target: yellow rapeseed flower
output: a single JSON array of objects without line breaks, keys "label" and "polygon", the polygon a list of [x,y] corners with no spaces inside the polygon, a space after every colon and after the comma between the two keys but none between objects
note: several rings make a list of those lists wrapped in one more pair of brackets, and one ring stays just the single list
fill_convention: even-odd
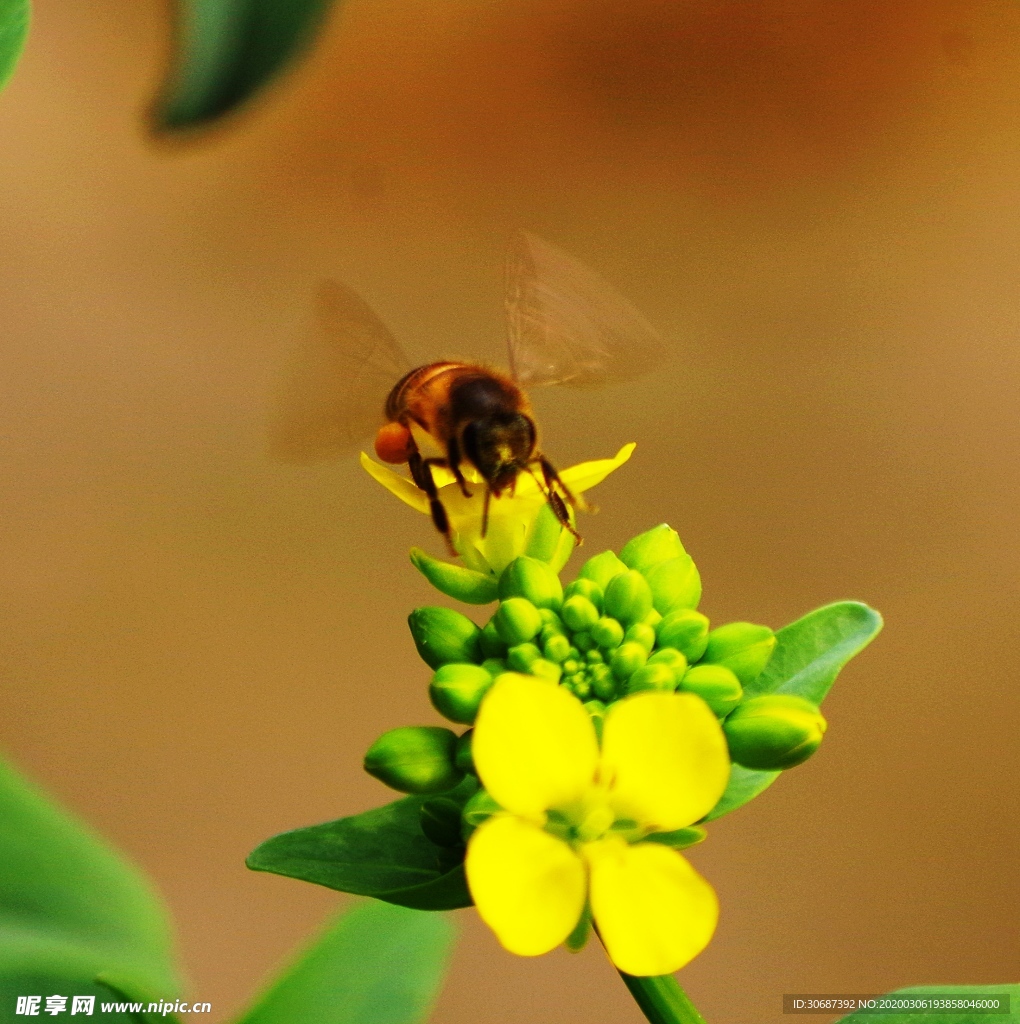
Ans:
[{"label": "yellow rapeseed flower", "polygon": [[[513,495],[508,492],[491,501],[487,533],[482,537],[482,526],[485,486],[474,468],[464,465],[464,475],[469,484],[473,484],[471,498],[464,497],[450,470],[435,466],[431,472],[439,490],[439,496],[449,518],[454,546],[466,566],[480,572],[498,574],[514,559],[527,551],[547,501],[535,478],[528,473],[518,474]],[[578,495],[595,486],[629,459],[636,445],[632,443],[621,448],[615,457],[581,463],[559,472],[560,478],[573,494]],[[361,453],[361,465],[376,481],[411,507],[426,515],[430,515],[429,501],[425,493],[406,477]],[[558,549],[550,561],[557,570],[565,563],[573,545],[573,539],[567,531],[561,531]]]},{"label": "yellow rapeseed flower", "polygon": [[473,736],[472,753],[481,783],[503,810],[482,823],[469,840],[466,862],[468,884],[479,913],[507,950],[522,955],[542,955],[566,940],[588,906],[611,959],[621,971],[638,976],[663,975],[679,969],[705,948],[717,926],[718,906],[714,891],[681,854],[664,844],[642,841],[648,834],[682,829],[701,819],[716,803],[727,785],[730,767],[725,740],[716,717],[698,696],[673,692],[644,692],[614,703],[606,714],[600,747],[592,721],[580,701],[560,686],[530,676],[508,673],[499,677],[481,705]]}]

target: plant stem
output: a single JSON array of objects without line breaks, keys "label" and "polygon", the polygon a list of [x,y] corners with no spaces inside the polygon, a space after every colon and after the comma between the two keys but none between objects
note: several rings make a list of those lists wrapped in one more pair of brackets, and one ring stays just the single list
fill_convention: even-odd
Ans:
[{"label": "plant stem", "polygon": [[705,1024],[704,1020],[686,994],[672,975],[645,977],[633,976],[619,971],[621,977],[650,1024]]}]

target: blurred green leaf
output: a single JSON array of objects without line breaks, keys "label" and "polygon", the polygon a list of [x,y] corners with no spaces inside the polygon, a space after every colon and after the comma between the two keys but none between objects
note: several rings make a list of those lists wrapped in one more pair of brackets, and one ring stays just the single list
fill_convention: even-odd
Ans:
[{"label": "blurred green leaf", "polygon": [[261,89],[309,44],[331,0],[178,0],[174,52],[168,77],[153,113],[157,129],[176,130],[210,122],[236,108]]},{"label": "blurred green leaf", "polygon": [[453,926],[443,915],[429,914],[373,901],[354,908],[332,924],[239,1020],[236,1024],[292,1024],[303,1021],[318,1024],[413,1024],[428,1017],[445,973],[454,936]]},{"label": "blurred green leaf", "polygon": [[[764,671],[744,688],[745,699],[772,693],[794,694],[821,705],[842,667],[871,641],[882,627],[882,619],[878,612],[859,602],[839,602],[818,609],[778,631],[776,647]],[[775,771],[761,771],[734,765],[726,792],[705,820],[713,820],[743,805],[766,789],[782,773]]]},{"label": "blurred green leaf", "polygon": [[342,891],[420,910],[448,910],[472,905],[461,864],[443,864],[444,851],[427,839],[420,827],[421,796],[411,796],[358,815],[281,834],[262,843],[246,860],[249,868],[304,880]]},{"label": "blurred green leaf", "polygon": [[[172,965],[170,935],[162,906],[142,876],[99,838],[41,795],[12,769],[0,762],[0,1016],[13,1010],[19,995],[95,995],[98,1003],[111,1000],[111,989],[95,981],[102,973],[124,979],[134,992],[151,994],[151,999],[174,998],[180,987]],[[106,1020],[138,1022],[129,1014],[107,1014]]]},{"label": "blurred green leaf", "polygon": [[0,89],[4,86],[14,69],[22,51],[28,30],[30,14],[30,0],[0,0]]},{"label": "blurred green leaf", "polygon": [[948,1011],[930,1012],[918,1011],[900,1013],[857,1011],[839,1020],[836,1024],[974,1024],[981,1021],[998,1024],[1020,1024],[1020,984],[1003,984],[999,985],[937,985],[905,988],[889,993],[890,997],[934,997],[942,996],[961,998],[973,997],[979,999],[997,995],[1009,996],[1009,1014],[993,1014],[972,1009],[963,1009],[958,1012]]}]

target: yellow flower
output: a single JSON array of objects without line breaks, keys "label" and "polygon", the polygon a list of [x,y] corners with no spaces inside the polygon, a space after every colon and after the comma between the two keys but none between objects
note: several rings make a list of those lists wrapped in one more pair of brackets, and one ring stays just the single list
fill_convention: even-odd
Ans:
[{"label": "yellow flower", "polygon": [[730,763],[721,726],[706,704],[693,694],[648,691],[614,703],[606,714],[600,750],[593,723],[583,705],[562,687],[533,677],[509,673],[500,676],[481,705],[472,740],[473,760],[484,787],[503,810],[482,823],[469,840],[466,862],[468,884],[480,915],[510,952],[538,956],[563,943],[577,925],[587,903],[612,962],[624,973],[641,976],[668,974],[680,968],[705,948],[717,926],[718,906],[714,891],[681,854],[664,844],[640,841],[650,833],[675,831],[699,820],[716,804],[728,781]]},{"label": "yellow flower", "polygon": [[[485,538],[481,534],[485,489],[484,483],[472,467],[465,467],[465,479],[473,486],[471,498],[465,498],[448,469],[434,466],[432,473],[450,521],[454,547],[467,567],[483,573],[499,574],[513,559],[527,552],[538,531],[551,527],[556,531],[548,560],[558,572],[573,549],[574,537],[559,527],[547,506],[546,498],[530,472],[518,475],[514,495],[507,492],[491,501],[488,526]],[[621,448],[614,458],[585,462],[562,471],[559,476],[574,495],[580,494],[595,486],[630,458],[636,445],[628,444]],[[428,498],[410,479],[375,461],[362,452],[361,464],[372,477],[408,505],[426,515],[430,514]]]}]

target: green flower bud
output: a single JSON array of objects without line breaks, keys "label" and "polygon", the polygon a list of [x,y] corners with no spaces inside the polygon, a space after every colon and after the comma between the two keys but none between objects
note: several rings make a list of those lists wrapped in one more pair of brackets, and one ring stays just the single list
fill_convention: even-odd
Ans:
[{"label": "green flower bud", "polygon": [[562,675],[562,668],[557,664],[544,658],[540,658],[533,661],[530,665],[528,671],[531,675],[548,680],[554,683],[558,683]]},{"label": "green flower bud", "polygon": [[542,621],[537,608],[527,598],[513,597],[501,603],[493,618],[495,629],[501,639],[510,647],[531,640],[540,632]]},{"label": "green flower bud", "polygon": [[599,700],[607,703],[612,701],[617,696],[617,683],[611,669],[607,664],[593,666],[589,674],[593,694]]},{"label": "green flower bud", "polygon": [[702,589],[700,576],[692,558],[687,554],[659,563],[646,570],[646,577],[652,592],[654,608],[664,616],[671,612],[681,608],[696,608],[701,599]]},{"label": "green flower bud", "polygon": [[579,661],[575,658],[569,658],[562,663],[561,667],[564,674],[569,677],[578,671],[580,667]]},{"label": "green flower bud", "polygon": [[508,668],[512,671],[526,674],[530,673],[531,664],[542,658],[542,652],[534,643],[526,642],[508,648],[507,661]]},{"label": "green flower bud", "polygon": [[565,629],[563,622],[557,613],[547,608],[540,608],[539,613],[543,624],[542,628],[544,632],[547,629],[558,632],[563,633]]},{"label": "green flower bud", "polygon": [[582,702],[586,702],[591,696],[592,691],[590,682],[582,676],[578,676],[572,685],[571,690]]},{"label": "green flower bud", "polygon": [[463,773],[455,764],[457,737],[449,728],[417,726],[396,728],[385,733],[372,744],[364,758],[364,769],[390,787],[403,792],[420,794],[441,792],[451,789],[461,781]]},{"label": "green flower bud", "polygon": [[627,690],[628,694],[651,690],[671,692],[676,688],[677,680],[676,675],[670,667],[661,662],[654,664],[647,664],[633,673],[627,681]]},{"label": "green flower bud", "polygon": [[595,583],[604,591],[610,580],[615,576],[626,571],[628,567],[621,561],[613,551],[608,550],[589,559],[580,570],[579,578],[590,580]]},{"label": "green flower bud", "polygon": [[471,747],[471,742],[473,734],[473,729],[469,729],[458,738],[455,757],[455,763],[458,769],[466,774],[477,775],[474,764]]},{"label": "green flower bud", "polygon": [[656,639],[656,634],[653,628],[642,622],[630,626],[627,630],[624,638],[626,642],[636,642],[641,644],[645,648],[646,652],[650,653],[655,645]]},{"label": "green flower bud", "polygon": [[494,679],[499,675],[507,671],[507,666],[505,660],[500,658],[487,658],[482,663],[481,667]]},{"label": "green flower bud", "polygon": [[564,600],[561,612],[563,621],[571,631],[587,631],[599,621],[599,611],[595,604],[588,598],[581,594],[574,594]]},{"label": "green flower bud", "polygon": [[459,803],[445,796],[430,798],[422,802],[420,813],[420,823],[422,831],[430,841],[439,846],[450,848],[462,845],[461,826],[462,807]]},{"label": "green flower bud", "polygon": [[476,624],[462,614],[451,609],[430,606],[415,609],[408,618],[409,627],[419,655],[431,668],[436,669],[447,663],[479,663],[482,659],[480,644],[481,631]]},{"label": "green flower bud", "polygon": [[678,680],[682,679],[688,668],[687,658],[679,651],[671,647],[667,647],[653,652],[649,658],[647,664],[665,664],[671,669]]},{"label": "green flower bud", "polygon": [[707,662],[726,665],[738,678],[745,687],[760,674],[768,662],[776,643],[775,635],[769,627],[743,622],[735,622],[718,627],[709,633],[707,646],[703,658]]},{"label": "green flower bud", "polygon": [[657,630],[663,618],[663,615],[653,607],[651,611],[642,620],[643,623]]},{"label": "green flower bud", "polygon": [[610,663],[613,674],[617,679],[624,681],[645,664],[649,655],[641,644],[634,642],[626,642],[616,649],[613,654]]},{"label": "green flower bud", "polygon": [[477,827],[490,817],[503,809],[484,789],[479,789],[465,804],[462,813],[462,837],[466,841]]},{"label": "green flower bud", "polygon": [[497,582],[494,576],[478,572],[469,568],[438,560],[430,556],[420,548],[415,547],[409,552],[412,563],[437,590],[450,597],[468,604],[487,604],[497,599]]},{"label": "green flower bud", "polygon": [[589,631],[583,631],[575,634],[573,638],[574,644],[581,652],[586,652],[597,646]]},{"label": "green flower bud", "polygon": [[662,524],[633,538],[622,549],[620,557],[623,563],[631,569],[644,572],[658,563],[683,556],[686,553],[677,533],[666,524]]},{"label": "green flower bud", "polygon": [[555,634],[546,639],[543,645],[543,651],[545,658],[555,663],[561,664],[568,659],[570,648],[570,643],[567,637],[562,634]]},{"label": "green flower bud", "polygon": [[485,668],[470,664],[457,664],[451,663],[443,666],[436,672],[430,684],[429,693],[432,704],[439,712],[452,721],[464,724],[473,723],[482,699],[492,684],[494,678]]},{"label": "green flower bud", "polygon": [[560,607],[563,599],[563,588],[558,576],[546,562],[526,556],[520,556],[510,563],[503,571],[499,578],[498,587],[498,597],[504,601],[513,597],[524,597],[539,609],[549,609],[554,611]]},{"label": "green flower bud", "polygon": [[803,762],[817,749],[828,725],[816,705],[802,698],[784,694],[770,694],[751,699],[741,704],[725,719],[723,726],[733,760],[747,768],[765,770],[787,769]]},{"label": "green flower bud", "polygon": [[595,664],[604,663],[604,656],[597,648],[593,648],[585,652],[585,661],[590,665]]},{"label": "green flower bud", "polygon": [[605,613],[625,624],[640,622],[652,608],[652,593],[648,583],[642,574],[634,569],[613,578],[607,586],[605,594]]},{"label": "green flower bud", "polygon": [[604,616],[592,627],[590,632],[599,647],[605,650],[612,649],[619,646],[624,637],[624,628],[616,619]]},{"label": "green flower bud", "polygon": [[567,585],[564,594],[565,600],[577,595],[585,597],[595,606],[600,615],[603,609],[604,593],[603,588],[593,581],[584,578],[580,578]]},{"label": "green flower bud", "polygon": [[709,618],[698,612],[687,608],[670,613],[662,620],[657,631],[657,642],[661,648],[673,648],[680,651],[691,664],[700,660],[704,654],[708,644],[709,626]]},{"label": "green flower bud", "polygon": [[507,650],[507,644],[501,639],[496,631],[495,624],[492,619],[482,628],[479,639],[480,651],[485,658],[503,658]]},{"label": "green flower bud", "polygon": [[679,690],[693,693],[702,698],[719,718],[724,718],[740,701],[743,691],[739,680],[731,670],[723,665],[704,663],[691,667],[681,679]]}]

